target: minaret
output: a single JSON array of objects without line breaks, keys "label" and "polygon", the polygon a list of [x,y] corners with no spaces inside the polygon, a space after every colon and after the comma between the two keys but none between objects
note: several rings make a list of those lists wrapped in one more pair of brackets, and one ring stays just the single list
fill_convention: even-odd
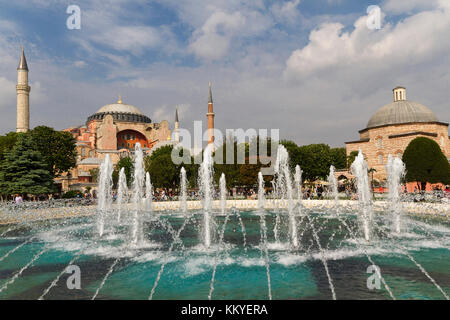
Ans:
[{"label": "minaret", "polygon": [[174,141],[175,143],[179,143],[179,122],[178,113],[178,109],[176,108],[175,118],[174,135]]},{"label": "minaret", "polygon": [[29,129],[29,93],[31,88],[28,84],[28,68],[24,52],[24,48],[22,46],[22,53],[17,71],[18,71],[18,81],[16,86],[17,100],[17,121],[16,132],[27,132]]},{"label": "minaret", "polygon": [[208,122],[208,145],[212,143],[212,151],[214,151],[214,117],[215,115],[213,109],[213,103],[211,86],[211,82],[209,82],[209,93],[208,110],[207,114],[206,114]]}]

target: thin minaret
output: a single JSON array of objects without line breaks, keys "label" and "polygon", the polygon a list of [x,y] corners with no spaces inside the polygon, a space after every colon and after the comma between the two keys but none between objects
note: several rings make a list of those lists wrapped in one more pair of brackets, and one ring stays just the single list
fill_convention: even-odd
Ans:
[{"label": "thin minaret", "polygon": [[213,109],[213,102],[212,95],[211,82],[209,82],[209,93],[208,110],[207,115],[206,113],[208,124],[208,145],[212,143],[212,149],[214,152],[214,117],[215,115]]},{"label": "thin minaret", "polygon": [[179,121],[178,114],[178,110],[176,107],[175,119],[174,136],[174,141],[175,143],[179,143]]},{"label": "thin minaret", "polygon": [[31,89],[28,83],[28,72],[29,72],[24,52],[24,48],[22,46],[22,53],[17,71],[18,73],[18,81],[16,86],[17,100],[17,121],[16,132],[25,132],[29,131],[29,121],[30,117],[29,112],[29,93]]}]

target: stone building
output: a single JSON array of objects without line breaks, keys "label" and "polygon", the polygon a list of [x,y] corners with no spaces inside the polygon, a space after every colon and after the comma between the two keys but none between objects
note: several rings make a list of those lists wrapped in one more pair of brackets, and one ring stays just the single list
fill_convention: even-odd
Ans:
[{"label": "stone building", "polygon": [[[397,87],[393,89],[394,101],[380,108],[370,119],[365,128],[359,131],[360,136],[359,140],[346,142],[346,152],[348,157],[352,151],[357,151],[361,149],[368,163],[368,167],[376,170],[373,175],[375,180],[382,181],[386,179],[386,166],[389,154],[401,157],[403,153],[410,141],[419,136],[430,138],[438,143],[446,157],[450,159],[450,142],[448,132],[448,128],[449,124],[439,120],[433,112],[426,106],[417,102],[407,100],[406,95],[406,89],[403,87]],[[340,172],[339,175],[349,176],[348,172]]]},{"label": "stone building", "polygon": [[[81,190],[87,187],[96,187],[90,172],[93,169],[98,168],[108,153],[114,165],[122,157],[130,155],[134,150],[136,143],[140,143],[144,153],[148,153],[151,149],[171,142],[171,132],[168,121],[164,120],[158,123],[154,123],[150,118],[145,115],[135,106],[123,103],[120,96],[117,103],[105,105],[92,115],[88,117],[85,125],[70,128],[63,130],[71,133],[76,138],[77,160],[77,166],[68,174],[64,175],[60,182],[62,183],[62,190],[77,189]],[[178,114],[176,111],[176,122],[175,127],[178,128]]]}]

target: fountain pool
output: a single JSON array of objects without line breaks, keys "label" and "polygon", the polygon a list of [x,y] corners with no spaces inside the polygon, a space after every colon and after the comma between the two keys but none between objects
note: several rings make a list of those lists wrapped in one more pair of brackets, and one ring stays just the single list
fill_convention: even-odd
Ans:
[{"label": "fountain pool", "polygon": [[[320,241],[321,249],[317,246],[309,221],[297,216],[299,247],[289,245],[289,214],[281,212],[280,242],[276,243],[273,235],[276,213],[267,211],[263,213],[267,231],[265,244],[261,236],[261,211],[239,211],[246,231],[245,247],[238,215],[232,210],[227,216],[215,211],[215,220],[218,230],[224,230],[223,239],[205,247],[200,232],[203,221],[203,211],[155,215],[148,213],[141,219],[144,237],[140,243],[130,245],[130,236],[127,224],[117,224],[115,215],[111,212],[111,224],[106,224],[102,238],[97,237],[97,222],[95,216],[53,220],[17,225],[8,231],[8,226],[0,227],[0,299],[38,299],[51,286],[43,299],[92,299],[98,290],[96,299],[148,299],[153,290],[152,299],[208,299],[212,286],[211,299],[282,299],[332,299],[330,285],[320,255],[326,259],[329,273],[337,299],[392,299],[390,292],[395,299],[445,299],[450,291],[450,223],[446,218],[414,216],[404,217],[403,226],[408,232],[401,233],[391,232],[392,223],[389,215],[377,215],[374,221],[373,239],[367,243],[362,236],[352,237],[357,233],[358,220],[355,214],[341,209],[339,214],[303,209],[302,212],[310,218]],[[81,272],[81,290],[68,290],[66,282],[70,274],[64,272],[68,265],[78,265]],[[367,279],[372,275],[366,271],[373,262],[378,266],[388,289],[381,283],[380,289],[367,289]],[[265,259],[264,245],[269,255]],[[215,270],[214,284],[211,276]],[[132,228],[133,218],[128,225]]]},{"label": "fountain pool", "polygon": [[[254,210],[236,209],[226,198],[226,177],[222,175],[220,181],[220,205],[214,205],[211,154],[207,147],[199,175],[202,194],[201,209],[193,211],[186,200],[186,171],[181,169],[181,199],[178,210],[158,211],[158,203],[152,203],[150,195],[152,188],[150,176],[144,172],[140,146],[137,145],[133,183],[130,196],[123,172],[120,176],[118,201],[113,204],[110,195],[112,166],[108,157],[101,168],[99,205],[69,208],[73,214],[58,218],[33,220],[27,209],[10,212],[16,219],[14,223],[0,224],[0,299],[450,299],[450,221],[448,212],[430,213],[426,204],[414,204],[417,214],[404,212],[402,199],[397,191],[403,171],[400,160],[392,160],[389,178],[392,193],[384,206],[373,205],[368,187],[366,166],[363,157],[358,157],[353,166],[360,198],[358,207],[338,199],[336,185],[330,188],[333,200],[326,206],[308,206],[301,198],[302,168],[296,167],[294,175],[290,172],[286,150],[280,149],[274,184],[278,200],[265,196],[263,175],[258,174],[259,198]],[[74,287],[74,270],[79,270],[80,288]],[[42,209],[59,212],[62,208]]]}]

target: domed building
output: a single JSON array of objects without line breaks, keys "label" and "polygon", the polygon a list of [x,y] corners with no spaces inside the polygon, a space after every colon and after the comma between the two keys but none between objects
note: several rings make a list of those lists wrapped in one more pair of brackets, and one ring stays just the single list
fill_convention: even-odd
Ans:
[{"label": "domed building", "polygon": [[[159,123],[155,123],[135,106],[123,103],[120,96],[118,102],[101,107],[98,111],[88,117],[85,125],[70,128],[63,130],[70,132],[76,140],[77,155],[77,166],[62,181],[62,188],[64,191],[70,189],[82,189],[89,186],[94,187],[96,186],[90,173],[92,169],[98,168],[107,154],[109,154],[113,164],[117,163],[121,157],[127,156],[134,150],[136,143],[140,143],[143,150],[146,153],[156,146],[171,143],[171,132],[168,121],[164,120]],[[175,128],[178,128],[178,114],[176,113],[176,120]]]},{"label": "domed building", "polygon": [[361,149],[368,163],[368,167],[376,170],[373,176],[375,180],[382,181],[386,179],[386,166],[389,154],[401,157],[403,153],[410,141],[419,136],[423,136],[434,140],[438,143],[446,157],[450,158],[450,145],[448,131],[448,123],[442,122],[438,119],[431,109],[420,103],[407,100],[406,95],[406,89],[403,87],[397,87],[393,89],[394,101],[380,108],[369,120],[366,127],[359,131],[360,139],[355,141],[346,142],[346,152],[348,157],[352,151],[357,151]]}]

